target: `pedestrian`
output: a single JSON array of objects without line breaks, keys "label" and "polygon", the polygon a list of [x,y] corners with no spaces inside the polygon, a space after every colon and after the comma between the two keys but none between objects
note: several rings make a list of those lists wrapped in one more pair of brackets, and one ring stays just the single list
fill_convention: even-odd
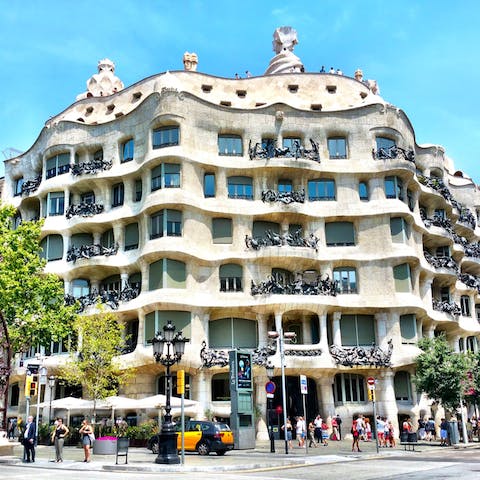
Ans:
[{"label": "pedestrian", "polygon": [[81,428],[79,429],[79,433],[82,437],[82,442],[84,453],[84,458],[83,462],[89,463],[91,460],[91,447],[93,446],[94,438],[94,434],[93,429],[86,418],[85,420],[84,418]]},{"label": "pedestrian", "polygon": [[337,441],[339,440],[338,431],[338,427],[336,418],[335,415],[332,419],[332,438],[331,436],[332,441]]},{"label": "pedestrian", "polygon": [[296,419],[296,435],[298,443],[299,448],[305,448],[306,428],[305,422],[302,416],[298,416]]},{"label": "pedestrian", "polygon": [[352,443],[352,452],[355,451],[355,447],[359,453],[361,451],[359,447],[359,438],[360,436],[357,427],[357,419],[354,417],[352,424],[351,430],[352,438],[353,438]]},{"label": "pedestrian", "polygon": [[395,437],[395,433],[393,423],[389,420],[387,426],[388,424],[388,441],[391,449],[392,448],[396,446]]},{"label": "pedestrian", "polygon": [[323,422],[321,417],[319,413],[314,420],[315,433],[315,437],[317,441],[317,444],[320,444],[322,441],[321,427]]},{"label": "pedestrian", "polygon": [[434,440],[436,436],[435,429],[435,424],[434,420],[431,416],[426,423],[425,429],[426,433],[426,437],[425,437],[427,441],[432,441],[433,438]]},{"label": "pedestrian", "polygon": [[426,423],[425,419],[420,418],[418,422],[418,438],[421,440],[425,440],[426,436]]},{"label": "pedestrian", "polygon": [[440,438],[441,442],[440,445],[443,446],[447,446],[448,438],[448,427],[449,427],[448,423],[445,418],[441,418],[440,429]]},{"label": "pedestrian", "polygon": [[8,433],[7,437],[10,441],[10,439],[14,439],[15,435],[15,433],[16,419],[13,418],[9,420],[8,429]]},{"label": "pedestrian", "polygon": [[384,447],[386,446],[385,441],[385,423],[381,416],[378,415],[376,419],[376,426],[377,436],[379,447]]},{"label": "pedestrian", "polygon": [[63,424],[63,418],[58,417],[55,422],[55,427],[52,432],[51,439],[55,447],[56,463],[60,463],[63,462],[63,451],[64,441],[65,437],[69,434],[69,430],[67,426]]},{"label": "pedestrian", "polygon": [[285,439],[287,440],[289,449],[293,449],[292,436],[292,431],[293,429],[292,424],[289,417],[287,417],[287,419],[286,424],[282,425],[281,429],[284,431]]},{"label": "pedestrian", "polygon": [[383,420],[384,428],[384,444],[385,448],[390,447],[392,447],[392,444],[390,436],[390,426],[387,417],[383,417],[382,420]]},{"label": "pedestrian", "polygon": [[33,416],[28,416],[27,423],[24,431],[22,436],[24,448],[24,461],[28,463],[35,462],[35,448],[36,430],[36,426],[33,420]]},{"label": "pedestrian", "polygon": [[365,440],[364,436],[365,434],[365,424],[364,420],[363,415],[359,415],[357,419],[356,420],[357,426],[357,430],[359,435],[359,439],[361,439]]},{"label": "pedestrian", "polygon": [[338,439],[340,440],[342,439],[342,435],[341,428],[342,420],[339,414],[337,412],[336,419],[337,426],[338,432]]},{"label": "pedestrian", "polygon": [[317,445],[315,441],[315,427],[313,421],[313,420],[309,422],[308,427],[308,438],[309,442],[308,447],[311,448],[312,446],[317,449]]},{"label": "pedestrian", "polygon": [[327,423],[324,421],[323,420],[321,429],[322,435],[322,441],[324,446],[328,446],[328,440],[329,436],[328,427]]}]

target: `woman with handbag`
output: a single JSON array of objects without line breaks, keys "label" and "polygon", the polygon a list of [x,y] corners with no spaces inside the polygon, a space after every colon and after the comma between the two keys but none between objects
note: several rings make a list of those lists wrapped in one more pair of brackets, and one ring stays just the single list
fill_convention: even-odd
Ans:
[{"label": "woman with handbag", "polygon": [[93,428],[89,423],[87,419],[84,419],[81,427],[78,434],[82,435],[82,443],[84,451],[84,455],[85,457],[83,461],[87,463],[91,461],[91,448],[93,445],[94,437]]},{"label": "woman with handbag", "polygon": [[63,418],[58,417],[55,422],[55,427],[52,433],[51,438],[53,444],[54,442],[56,459],[56,463],[60,463],[63,462],[63,454],[64,438],[68,435],[69,431],[68,427],[63,424]]}]

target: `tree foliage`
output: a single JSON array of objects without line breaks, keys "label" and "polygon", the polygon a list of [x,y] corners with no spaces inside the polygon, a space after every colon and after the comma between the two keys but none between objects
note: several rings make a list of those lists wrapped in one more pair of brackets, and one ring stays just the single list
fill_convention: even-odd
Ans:
[{"label": "tree foliage", "polygon": [[471,357],[462,353],[455,353],[448,343],[444,334],[434,338],[424,338],[419,341],[418,345],[422,352],[416,359],[416,374],[414,379],[418,389],[426,393],[428,397],[442,404],[446,410],[453,411],[460,405],[460,397],[464,390],[467,379],[468,373],[471,367]]},{"label": "tree foliage", "polygon": [[0,310],[3,314],[7,325],[11,348],[14,353],[25,350],[34,344],[49,345],[52,340],[57,341],[67,336],[70,330],[75,316],[74,307],[66,307],[64,303],[64,291],[62,282],[56,275],[44,273],[45,261],[40,257],[41,249],[39,241],[43,220],[37,221],[22,221],[18,228],[13,228],[16,210],[12,206],[0,204]]},{"label": "tree foliage", "polygon": [[77,352],[71,355],[70,361],[60,370],[59,377],[72,384],[81,384],[84,391],[84,396],[95,401],[117,394],[119,386],[129,378],[130,370],[121,368],[116,358],[125,346],[127,340],[123,335],[124,326],[118,322],[116,314],[101,312],[90,316],[79,316],[75,322],[74,328],[78,335],[78,344]]}]

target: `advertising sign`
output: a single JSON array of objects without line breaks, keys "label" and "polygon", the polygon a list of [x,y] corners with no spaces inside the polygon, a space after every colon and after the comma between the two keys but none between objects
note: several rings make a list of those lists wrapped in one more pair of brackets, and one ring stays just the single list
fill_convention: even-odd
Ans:
[{"label": "advertising sign", "polygon": [[251,355],[248,353],[244,353],[238,352],[236,357],[237,365],[236,372],[237,370],[237,389],[252,389],[252,378],[251,359]]}]

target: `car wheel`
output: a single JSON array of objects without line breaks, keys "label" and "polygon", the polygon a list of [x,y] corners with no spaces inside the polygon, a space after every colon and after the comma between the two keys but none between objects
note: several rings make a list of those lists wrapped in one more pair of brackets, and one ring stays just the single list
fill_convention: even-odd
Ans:
[{"label": "car wheel", "polygon": [[222,456],[226,454],[225,453],[228,451],[226,450],[219,450],[216,452],[218,456]]},{"label": "car wheel", "polygon": [[209,455],[210,451],[208,444],[206,442],[202,442],[197,445],[197,451],[199,454],[200,455]]},{"label": "car wheel", "polygon": [[159,443],[157,442],[153,442],[151,446],[151,450],[153,454],[158,454],[159,452]]}]

